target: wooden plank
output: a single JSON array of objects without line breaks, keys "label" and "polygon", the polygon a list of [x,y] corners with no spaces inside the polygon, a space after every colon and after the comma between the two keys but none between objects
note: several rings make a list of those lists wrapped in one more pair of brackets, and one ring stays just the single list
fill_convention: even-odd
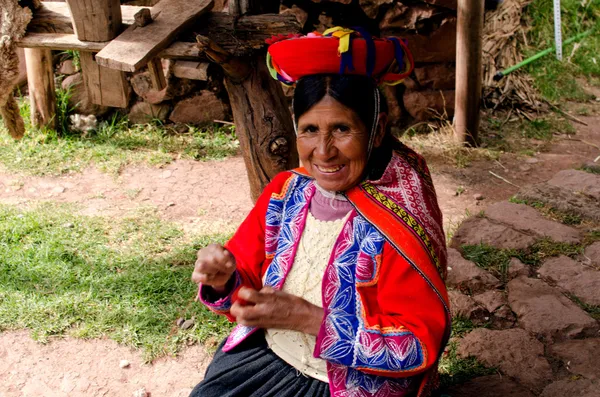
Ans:
[{"label": "wooden plank", "polygon": [[148,64],[148,68],[152,84],[155,90],[160,91],[164,89],[167,85],[160,58],[153,58]]},{"label": "wooden plank", "polygon": [[[64,2],[59,2],[43,1],[40,8],[35,10],[31,22],[28,24],[27,31],[31,32],[66,33],[74,33],[69,6]],[[134,21],[134,14],[144,7],[135,6],[121,5],[122,24],[126,26],[132,25]]]},{"label": "wooden plank", "polygon": [[193,80],[197,80],[208,81],[208,68],[210,64],[207,62],[181,61],[176,61],[173,66],[173,72],[174,76],[180,78],[184,78]]},{"label": "wooden plank", "polygon": [[176,35],[184,29],[198,17],[212,8],[213,0],[191,0],[183,2],[178,0],[162,0],[152,8],[153,22],[145,27],[131,26],[97,54],[96,61],[103,66],[125,71],[133,72],[140,69],[151,59],[157,56],[160,51],[168,46]]},{"label": "wooden plank", "polygon": [[130,91],[125,76],[124,72],[108,68],[98,65],[94,58],[94,53],[83,51],[80,54],[80,61],[83,74],[83,80],[91,102],[100,105],[114,107],[124,108],[128,106]]},{"label": "wooden plank", "polygon": [[54,50],[77,50],[93,52],[97,52],[104,48],[109,42],[96,42],[80,41],[74,34],[52,33],[28,33],[16,44],[20,47],[29,48],[46,48]]},{"label": "wooden plank", "polygon": [[67,5],[69,6],[76,36],[81,40],[100,42],[114,39],[120,33],[122,26],[122,17],[121,13],[120,0],[66,0]]},{"label": "wooden plank", "polygon": [[56,101],[55,94],[54,75],[51,50],[45,49],[25,49],[25,54],[30,102],[31,121],[34,126],[43,127],[47,127],[52,129],[56,129]]},{"label": "wooden plank", "polygon": [[456,83],[454,129],[456,140],[472,145],[477,145],[480,116],[480,105],[482,85],[482,37],[484,14],[484,2],[479,0],[458,0],[458,8],[456,54]]}]

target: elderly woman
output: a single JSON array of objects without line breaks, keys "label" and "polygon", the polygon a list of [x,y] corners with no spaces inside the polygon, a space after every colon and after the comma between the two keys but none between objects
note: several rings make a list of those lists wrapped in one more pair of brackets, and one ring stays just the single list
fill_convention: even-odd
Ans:
[{"label": "elderly woman", "polygon": [[[267,186],[249,215],[226,246],[212,245],[199,251],[192,279],[200,285],[199,299],[211,309],[237,322],[237,326],[219,348],[202,381],[192,392],[193,397],[234,396],[427,396],[437,382],[437,363],[449,336],[450,318],[444,280],[446,253],[442,221],[430,175],[422,158],[393,138],[386,127],[387,107],[377,87],[378,82],[397,82],[412,70],[412,60],[403,42],[393,39],[373,39],[366,34],[338,28],[321,35],[288,38],[270,45],[268,61],[274,77],[288,84],[295,84],[293,116],[297,132],[297,147],[303,168],[281,173]],[[403,73],[393,73],[394,68],[405,69]]]}]

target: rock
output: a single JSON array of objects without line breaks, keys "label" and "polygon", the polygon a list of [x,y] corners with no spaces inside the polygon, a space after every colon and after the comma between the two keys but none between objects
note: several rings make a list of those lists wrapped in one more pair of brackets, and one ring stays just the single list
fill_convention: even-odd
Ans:
[{"label": "rock", "polygon": [[58,69],[58,73],[60,74],[67,75],[72,75],[76,73],[78,71],[74,64],[73,60],[69,59],[67,59],[61,63]]},{"label": "rock", "polygon": [[455,86],[455,67],[449,64],[435,64],[417,68],[414,71],[417,81],[421,87],[430,88],[436,90],[454,90]]},{"label": "rock", "polygon": [[69,107],[74,109],[75,112],[80,114],[101,116],[109,112],[110,107],[98,105],[91,102],[87,91],[83,82],[82,74],[79,72],[67,77],[63,80],[61,85],[64,90],[70,90]]},{"label": "rock", "polygon": [[498,287],[500,285],[500,281],[488,272],[480,268],[474,263],[463,258],[461,254],[456,249],[448,248],[448,273],[446,282],[448,286],[472,293],[476,293],[481,292]]},{"label": "rock", "polygon": [[398,2],[386,12],[379,25],[380,30],[393,29],[400,29],[415,30],[422,27],[422,21],[430,19],[438,10],[431,6],[426,4],[414,4],[409,7],[399,2]]},{"label": "rock", "polygon": [[549,286],[541,280],[523,277],[519,277],[509,282],[507,286],[508,290],[508,300],[513,311],[517,314],[519,323],[523,328],[548,340],[558,341],[564,339],[594,334],[598,329],[598,323],[585,312],[567,298],[556,288]]},{"label": "rock", "polygon": [[573,397],[596,397],[600,396],[600,383],[585,379],[580,379],[576,380],[563,380],[552,383],[544,389],[540,397],[564,397],[568,396]]},{"label": "rock", "polygon": [[181,123],[198,125],[205,124],[212,124],[214,120],[224,120],[227,116],[227,109],[223,102],[215,96],[213,92],[204,91],[200,95],[178,102],[170,116],[170,120],[176,123]]},{"label": "rock", "polygon": [[556,344],[550,346],[550,353],[561,360],[569,372],[577,375],[581,375],[589,379],[593,379],[600,380],[600,338],[590,338],[592,339],[575,340],[571,340]]},{"label": "rock", "polygon": [[522,329],[494,330],[479,328],[468,334],[460,341],[457,351],[458,356],[463,357],[473,356],[484,365],[497,368],[505,375],[515,378],[521,384],[533,390],[541,390],[552,378],[552,370],[550,365],[544,357],[544,345]]},{"label": "rock", "polygon": [[506,298],[503,292],[495,290],[491,290],[481,294],[473,296],[473,300],[486,309],[490,313],[497,311],[495,310],[509,303]]},{"label": "rock", "polygon": [[120,360],[119,366],[121,369],[128,368],[130,365],[129,361],[127,360]]},{"label": "rock", "polygon": [[138,102],[133,105],[129,113],[129,121],[134,124],[142,124],[149,123],[155,120],[165,121],[169,113],[170,107],[166,104],[162,104],[156,105],[144,102]]},{"label": "rock", "polygon": [[454,100],[455,92],[452,90],[441,91],[431,90],[425,90],[423,91],[406,91],[403,97],[404,105],[408,113],[418,121],[424,121],[434,117],[441,117],[444,115],[450,119],[454,114],[455,103]]},{"label": "rock", "polygon": [[507,274],[508,274],[508,278],[511,279],[521,276],[528,276],[529,274],[529,268],[518,259],[516,258],[511,258],[511,259],[509,263]]},{"label": "rock", "polygon": [[456,0],[419,0],[421,1],[430,4],[447,8],[455,10],[457,10],[457,5],[458,1]]},{"label": "rock", "polygon": [[584,303],[591,305],[600,305],[600,271],[573,260],[568,257],[562,255],[558,257],[546,260],[538,272],[544,279],[549,281],[578,298]]},{"label": "rock", "polygon": [[62,224],[63,229],[64,228],[73,228],[76,226],[73,223],[69,222]]},{"label": "rock", "polygon": [[164,89],[159,91],[154,89],[150,77],[150,73],[146,71],[135,74],[131,79],[131,84],[133,89],[136,94],[147,102],[151,104],[158,104],[168,100],[172,99],[173,97],[169,91],[169,87],[165,87]]},{"label": "rock", "polygon": [[396,86],[385,85],[381,86],[382,93],[387,101],[388,107],[388,123],[392,128],[401,126],[403,121],[403,110],[398,101],[397,88]]},{"label": "rock", "polygon": [[514,314],[511,309],[508,305],[503,305],[492,314],[491,321],[492,327],[495,329],[504,329],[513,327],[517,320]]},{"label": "rock", "polygon": [[57,186],[52,189],[52,193],[59,194],[61,194],[65,192],[66,190],[66,188],[61,186]]},{"label": "rock", "polygon": [[581,167],[584,171],[596,173],[594,174],[600,174],[600,163],[592,162],[588,162],[584,164]]},{"label": "rock", "polygon": [[452,316],[456,318],[462,318],[482,323],[488,320],[490,315],[488,311],[482,307],[477,305],[477,303],[472,298],[457,291],[451,290],[448,293]]},{"label": "rock", "polygon": [[[378,17],[380,7],[386,4],[390,4],[394,2],[394,0],[359,0],[359,4],[365,13],[369,18],[374,19]],[[351,3],[351,0],[345,3],[346,4]]]},{"label": "rock", "polygon": [[549,238],[556,242],[573,243],[578,243],[581,239],[581,233],[574,228],[546,219],[535,209],[524,204],[517,204],[505,201],[496,203],[488,207],[485,211],[485,216],[493,222],[505,224],[518,231],[541,238]]},{"label": "rock", "polygon": [[181,329],[186,330],[190,329],[191,328],[195,325],[195,323],[194,319],[191,319],[184,321],[180,327]]},{"label": "rock", "polygon": [[525,388],[521,386],[517,383],[505,377],[497,375],[490,375],[469,380],[462,384],[452,386],[445,392],[453,397],[534,397],[534,395]]},{"label": "rock", "polygon": [[[412,33],[402,34],[401,36],[408,40],[408,46],[413,55],[414,59],[416,63],[427,63],[454,62],[456,57],[456,18],[452,17],[444,20],[439,28],[429,35],[423,35]],[[394,36],[394,29],[386,29],[384,32],[382,29],[382,36]]]},{"label": "rock", "polygon": [[462,223],[454,235],[450,245],[455,248],[464,245],[472,245],[485,244],[496,248],[505,249],[524,249],[535,243],[536,239],[532,236],[526,234],[515,230],[505,225],[494,223],[483,217],[471,217]]},{"label": "rock", "polygon": [[483,194],[478,193],[473,196],[473,197],[475,200],[480,201],[484,199],[485,197],[484,198]]},{"label": "rock", "polygon": [[133,393],[133,397],[149,397],[149,392],[148,394],[145,388],[140,388]]},{"label": "rock", "polygon": [[296,19],[302,28],[303,28],[308,18],[308,13],[301,8],[296,5],[294,5],[290,8],[286,7],[282,5],[280,9],[280,14],[285,15],[293,15]]},{"label": "rock", "polygon": [[593,265],[600,266],[600,241],[599,241],[592,244],[585,248],[584,255],[585,259],[590,261]]},{"label": "rock", "polygon": [[593,197],[577,193],[571,190],[544,183],[537,184],[523,187],[516,196],[517,198],[532,201],[546,203],[551,207],[564,212],[577,214],[583,217],[591,219],[597,222],[600,221],[600,202]]},{"label": "rock", "polygon": [[590,196],[597,200],[600,200],[600,175],[577,170],[564,170],[557,173],[552,179],[548,181],[548,184],[569,190],[576,193]]},{"label": "rock", "polygon": [[176,322],[176,325],[179,327],[181,327],[185,321],[185,319],[183,318],[178,318]]}]

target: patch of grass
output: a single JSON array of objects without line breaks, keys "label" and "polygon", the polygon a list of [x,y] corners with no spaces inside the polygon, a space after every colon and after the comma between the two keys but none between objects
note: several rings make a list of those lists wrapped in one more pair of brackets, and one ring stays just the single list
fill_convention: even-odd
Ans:
[{"label": "patch of grass", "polygon": [[600,175],[600,164],[596,165],[584,165],[578,169],[589,173]]},{"label": "patch of grass", "polygon": [[440,378],[441,386],[442,388],[457,384],[463,383],[471,379],[481,376],[490,375],[498,372],[493,368],[487,368],[473,357],[465,358],[458,357],[457,353],[458,343],[454,341],[449,343],[449,345],[446,351],[442,356],[439,366]]},{"label": "patch of grass", "polygon": [[599,321],[600,321],[600,306],[594,305],[590,305],[583,302],[577,297],[574,295],[568,294],[567,296],[583,310],[587,312],[591,317]]},{"label": "patch of grass", "polygon": [[[597,30],[576,44],[565,45],[563,49],[563,62],[558,61],[554,55],[550,54],[542,59],[528,65],[524,68],[534,79],[535,85],[544,97],[551,101],[568,100],[584,100],[588,98],[577,82],[576,77],[589,78],[600,75],[600,33],[600,12],[600,0],[561,0],[563,41],[567,39],[592,28]],[[525,16],[526,25],[532,28],[528,32],[529,47],[524,49],[524,55],[527,57],[552,46],[554,42],[553,13],[553,0],[534,0],[527,8]]]},{"label": "patch of grass", "polygon": [[[126,116],[116,113],[107,120],[100,122],[97,129],[85,135],[77,134],[62,130],[58,132],[31,128],[29,121],[28,101],[21,100],[21,110],[28,126],[26,136],[21,141],[14,141],[0,124],[0,163],[9,170],[31,175],[57,175],[80,171],[91,165],[95,165],[100,170],[116,175],[127,165],[138,163],[157,165],[167,164],[178,158],[201,160],[216,160],[237,154],[239,145],[232,127],[189,128],[190,133],[181,135],[172,133],[162,126],[154,124],[140,125],[129,125]],[[65,102],[60,100],[63,107]]]},{"label": "patch of grass", "polygon": [[472,321],[468,319],[460,317],[452,317],[452,337],[461,337],[476,328]]},{"label": "patch of grass", "polygon": [[541,214],[550,219],[556,221],[560,222],[566,225],[579,225],[583,222],[583,218],[578,214],[574,212],[570,211],[562,211],[551,206],[545,203],[537,201],[533,201],[520,198],[514,196],[509,199],[510,202],[520,204],[524,204],[530,206],[539,210]]},{"label": "patch of grass", "polygon": [[[174,224],[159,220],[153,213],[146,210],[122,219],[77,216],[72,206],[46,204],[24,210],[0,205],[0,330],[30,328],[34,338],[43,341],[54,335],[70,335],[82,338],[107,337],[125,345],[142,349],[147,361],[166,354],[175,354],[182,345],[226,336],[231,327],[225,318],[215,315],[195,301],[196,287],[190,280],[196,250],[212,242],[222,242],[229,236],[221,235],[188,237]],[[195,318],[196,324],[194,329],[186,331],[180,329],[174,324],[178,317]]]}]

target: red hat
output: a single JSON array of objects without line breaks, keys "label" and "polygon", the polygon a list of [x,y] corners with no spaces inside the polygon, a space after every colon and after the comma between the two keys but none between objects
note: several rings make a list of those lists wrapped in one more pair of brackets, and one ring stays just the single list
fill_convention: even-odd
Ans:
[{"label": "red hat", "polygon": [[412,72],[414,65],[412,56],[404,40],[393,38],[374,38],[361,28],[348,29],[336,27],[328,30],[321,34],[316,32],[303,36],[298,35],[276,36],[266,41],[269,46],[267,56],[267,64],[270,70],[272,77],[288,85],[292,85],[304,76],[319,74],[345,74],[364,75],[372,77],[378,82],[394,85],[400,83]]}]

